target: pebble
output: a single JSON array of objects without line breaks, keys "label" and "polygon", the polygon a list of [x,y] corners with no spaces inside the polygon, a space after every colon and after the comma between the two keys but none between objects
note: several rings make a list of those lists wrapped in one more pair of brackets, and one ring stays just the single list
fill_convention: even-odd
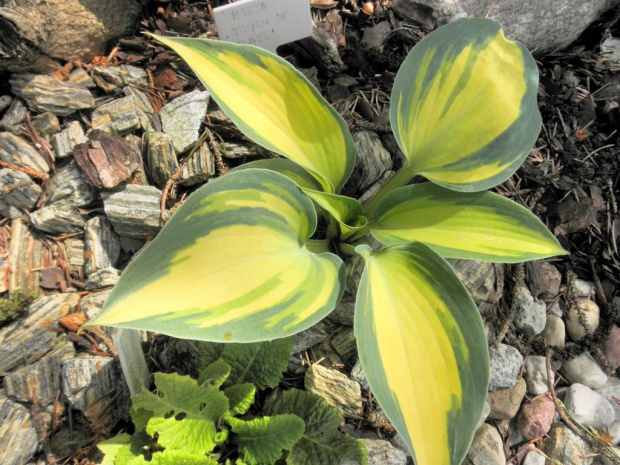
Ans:
[{"label": "pebble", "polygon": [[403,452],[407,457],[411,457],[411,454],[405,441],[401,435],[397,433],[391,438],[390,442],[393,446]]},{"label": "pebble", "polygon": [[529,403],[525,404],[522,408],[517,421],[519,432],[528,440],[539,438],[548,433],[552,425],[555,413],[555,403],[547,396],[543,395],[535,398]]},{"label": "pebble", "polygon": [[127,96],[133,97],[137,109],[141,127],[147,132],[151,132],[155,130],[151,120],[155,112],[151,101],[146,93],[134,87],[123,87],[123,93]]},{"label": "pebble", "polygon": [[51,137],[50,142],[57,158],[65,158],[72,155],[74,147],[79,144],[85,143],[87,141],[81,125],[78,121],[73,121],[68,124],[66,128]]},{"label": "pebble", "polygon": [[87,276],[99,269],[113,267],[118,259],[120,252],[120,241],[109,220],[104,216],[98,216],[87,221],[84,235],[86,252],[85,271]]},{"label": "pebble", "polygon": [[355,145],[356,153],[356,162],[355,167],[351,176],[347,183],[346,191],[355,192],[363,192],[371,185],[381,178],[386,171],[391,170],[393,162],[389,152],[384,147],[378,135],[374,132],[366,130],[361,130],[354,133],[352,137]]},{"label": "pebble", "polygon": [[496,428],[484,422],[476,432],[472,444],[468,453],[467,457],[472,465],[505,465],[506,459],[504,451],[502,438]]},{"label": "pebble", "polygon": [[9,132],[0,132],[0,158],[3,162],[39,172],[46,173],[50,171],[50,167],[36,150],[23,139]]},{"label": "pebble", "polygon": [[494,301],[496,276],[494,265],[492,263],[466,260],[449,260],[449,261],[457,275],[469,291],[476,303],[487,302]]},{"label": "pebble", "polygon": [[563,465],[590,465],[594,460],[588,445],[586,442],[570,430],[565,424],[559,422],[554,424],[549,434],[548,438],[544,441],[542,449],[550,458],[556,460]]},{"label": "pebble", "polygon": [[614,445],[620,445],[620,419],[616,420],[612,423],[612,424],[607,427],[607,431],[612,438],[612,442],[610,442]]},{"label": "pebble", "polygon": [[163,226],[160,217],[160,207],[161,191],[152,186],[143,186],[131,184],[124,184],[110,191],[101,193],[104,203],[104,210],[118,235],[142,239],[156,235]]},{"label": "pebble", "polygon": [[85,285],[86,290],[90,290],[101,289],[105,288],[112,287],[117,283],[120,277],[120,272],[116,269],[112,267],[107,268],[99,269],[93,272],[89,275]]},{"label": "pebble", "polygon": [[9,251],[9,262],[13,268],[9,278],[9,292],[20,291],[35,294],[39,292],[39,273],[31,270],[45,267],[48,259],[45,246],[39,235],[35,235],[26,222],[20,218],[16,218],[11,221],[11,239]]},{"label": "pebble", "polygon": [[8,169],[0,169],[0,199],[6,204],[16,208],[24,209],[29,211],[34,207],[42,192],[41,187],[37,184],[26,174],[20,171]]},{"label": "pebble", "polygon": [[[569,309],[566,322],[566,329],[569,336],[575,342],[582,340],[587,335],[591,335],[598,328],[600,319],[600,309],[596,303],[584,297],[576,298],[576,304]],[[581,318],[585,325],[585,329],[580,320]]]},{"label": "pebble", "polygon": [[395,447],[389,442],[384,440],[360,439],[366,448],[368,453],[368,465],[406,465],[407,461],[407,457],[405,453]]},{"label": "pebble", "polygon": [[38,434],[31,415],[27,408],[15,402],[0,394],[0,462],[4,465],[22,465],[27,463],[36,452],[39,444]]},{"label": "pebble", "polygon": [[9,108],[3,117],[0,121],[0,128],[4,129],[8,131],[16,133],[21,132],[18,125],[24,121],[28,112],[28,108],[22,99],[15,98],[12,102]]},{"label": "pebble", "polygon": [[596,389],[604,386],[607,381],[608,377],[591,355],[587,351],[570,360],[564,362],[561,369],[562,375],[571,383],[580,383],[592,389]]},{"label": "pebble", "polygon": [[352,379],[360,384],[363,389],[369,391],[370,387],[362,366],[360,360],[358,359],[352,369],[350,375]]},{"label": "pebble", "polygon": [[147,146],[147,162],[149,174],[154,183],[159,187],[163,188],[167,182],[177,170],[179,166],[174,146],[171,137],[164,133],[153,132],[148,134],[146,146]]},{"label": "pebble", "polygon": [[181,174],[180,183],[185,186],[191,186],[196,184],[205,182],[216,175],[215,161],[214,157],[207,144],[203,143],[197,151],[187,158]]},{"label": "pebble", "polygon": [[382,46],[385,41],[391,32],[391,27],[389,21],[384,21],[369,27],[365,28],[361,42],[361,45],[366,48],[377,49]]},{"label": "pebble", "polygon": [[521,329],[526,336],[530,338],[540,334],[544,329],[546,325],[546,307],[544,303],[534,298],[528,289],[521,285],[517,290],[515,295],[517,312],[514,321],[517,328]]},{"label": "pebble", "polygon": [[96,190],[85,182],[82,177],[82,173],[75,162],[73,160],[59,169],[56,174],[51,177],[47,190],[48,196],[44,205],[51,205],[60,202],[64,202],[69,207],[80,207],[88,205],[98,199],[98,194]]},{"label": "pebble", "polygon": [[9,95],[3,95],[1,96],[0,97],[0,113],[1,113],[8,108],[11,104],[13,100],[13,97]]},{"label": "pebble", "polygon": [[488,416],[490,419],[499,420],[510,420],[516,416],[526,393],[526,384],[525,380],[520,378],[513,388],[505,389],[501,389],[488,393],[487,400],[490,406],[490,412]]},{"label": "pebble", "polygon": [[620,379],[612,376],[611,375],[603,387],[596,389],[596,392],[604,397],[612,406],[614,410],[615,414],[615,419],[620,421],[620,403],[615,399],[620,399]]},{"label": "pebble", "polygon": [[522,465],[545,465],[546,460],[544,456],[540,453],[533,450],[530,450],[526,455],[523,460],[521,464]]},{"label": "pebble", "polygon": [[337,407],[344,413],[348,414],[359,415],[362,410],[362,405],[361,388],[359,384],[338,371],[315,364],[310,367],[306,373],[305,378],[305,389],[324,398],[328,403]]},{"label": "pebble", "polygon": [[76,311],[79,296],[73,292],[40,297],[31,304],[26,317],[9,324],[0,329],[0,376],[4,376],[14,369],[22,365],[26,362],[30,364],[38,360],[51,350],[58,335],[52,328],[58,324],[58,320],[68,314]]},{"label": "pebble", "polygon": [[26,101],[30,107],[37,111],[42,112],[49,111],[60,116],[67,116],[78,110],[93,108],[95,104],[94,99],[90,91],[79,86],[65,81],[61,81],[51,76],[45,75],[37,75],[29,73],[13,74],[9,81],[12,87],[12,92]]},{"label": "pebble", "polygon": [[[548,380],[546,366],[546,358],[542,356],[528,356],[525,360],[525,366],[524,377],[527,384],[527,390],[529,394],[536,395],[540,395],[548,392]],[[553,371],[551,371],[552,381],[554,384],[555,378]]]},{"label": "pebble", "polygon": [[119,135],[123,135],[140,128],[141,124],[138,112],[138,108],[133,97],[129,96],[113,100],[110,102],[102,105],[95,109],[92,114],[92,130],[100,130],[109,133],[115,133]]},{"label": "pebble", "polygon": [[602,395],[579,383],[575,383],[568,388],[564,399],[564,403],[567,409],[575,418],[578,421],[584,425],[599,429],[610,425],[614,420],[615,413],[613,407]]},{"label": "pebble", "polygon": [[200,129],[205,117],[210,97],[209,93],[205,91],[202,92],[197,90],[181,96],[173,100],[162,108],[159,114],[162,124],[163,132],[171,136],[174,147],[178,154],[180,154],[188,150],[193,146],[200,136]]},{"label": "pebble", "polygon": [[76,85],[86,89],[90,89],[96,87],[96,86],[89,74],[85,69],[81,68],[76,68],[69,74],[68,81],[69,82]]},{"label": "pebble", "polygon": [[112,92],[120,87],[128,86],[130,85],[148,87],[148,77],[146,71],[142,68],[130,65],[121,65],[119,66],[98,66],[93,68],[93,80],[96,85],[106,92]]},{"label": "pebble", "polygon": [[54,134],[60,131],[60,124],[57,116],[50,112],[45,112],[31,119],[31,123],[33,127],[40,136],[49,136]]},{"label": "pebble", "polygon": [[60,201],[53,205],[45,206],[38,210],[30,214],[30,219],[34,227],[38,230],[54,234],[56,233],[63,234],[78,232],[82,231],[87,220],[87,216],[81,213],[72,205],[70,201]]},{"label": "pebble", "polygon": [[490,378],[488,390],[493,391],[500,389],[505,389],[514,387],[517,382],[519,373],[523,364],[523,357],[516,348],[504,344],[500,344],[497,349],[490,354]]},{"label": "pebble", "polygon": [[574,282],[573,289],[572,289],[576,297],[581,297],[590,298],[594,293],[594,282],[577,279]]},{"label": "pebble", "polygon": [[562,318],[553,314],[549,314],[547,317],[545,329],[542,333],[542,336],[547,346],[558,347],[562,348],[565,346],[566,332],[565,324]]},{"label": "pebble", "polygon": [[222,157],[230,159],[236,159],[250,157],[264,156],[267,152],[263,148],[255,144],[241,143],[229,142],[220,143],[220,146]]},{"label": "pebble", "polygon": [[608,362],[612,369],[617,370],[620,366],[620,327],[614,325],[611,329],[609,336],[603,347],[603,352]]},{"label": "pebble", "polygon": [[542,261],[535,261],[531,262],[528,262],[527,267],[529,279],[529,287],[533,296],[537,298],[547,299],[555,297],[560,291],[561,280],[562,276],[558,269],[553,265],[551,263]]}]

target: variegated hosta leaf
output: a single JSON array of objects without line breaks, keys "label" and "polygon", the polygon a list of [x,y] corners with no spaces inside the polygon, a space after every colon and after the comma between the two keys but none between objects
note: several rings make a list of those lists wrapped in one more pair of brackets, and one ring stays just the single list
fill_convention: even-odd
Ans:
[{"label": "variegated hosta leaf", "polygon": [[367,225],[367,219],[363,215],[361,205],[358,200],[349,197],[303,188],[301,190],[321,207],[329,213],[340,225],[342,234],[347,234],[360,229]]},{"label": "variegated hosta leaf", "polygon": [[274,54],[253,46],[203,39],[192,39],[151,36],[174,50],[188,63],[222,109],[246,136],[266,148],[284,156],[320,175],[324,191],[338,192],[351,173],[355,159],[353,142],[346,123],[304,76],[286,61]]},{"label": "variegated hosta leaf", "polygon": [[527,209],[508,199],[488,191],[475,193],[459,193],[428,183],[399,188],[390,193],[380,202],[375,213],[375,220],[370,226],[373,235],[384,245],[407,244],[413,241],[424,242],[445,258],[456,258],[508,263],[512,263],[558,255],[566,253],[544,224]]},{"label": "variegated hosta leaf", "polygon": [[287,177],[296,183],[300,188],[304,188],[321,191],[322,187],[319,181],[309,172],[297,164],[290,160],[281,158],[266,159],[256,160],[236,167],[233,171],[240,171],[248,169],[268,169],[279,173]]},{"label": "variegated hosta leaf", "polygon": [[512,175],[524,160],[535,142],[541,127],[541,119],[537,105],[538,72],[534,59],[523,45],[506,39],[500,23],[491,19],[474,18],[457,20],[433,32],[414,47],[402,65],[396,77],[391,97],[390,120],[396,138],[410,165],[402,169],[424,176],[433,182],[457,191],[479,191],[495,186]]},{"label": "variegated hosta leaf", "polygon": [[198,189],[179,209],[151,244],[128,265],[100,313],[90,324],[149,330],[183,338],[221,342],[250,342],[280,338],[299,332],[322,319],[336,306],[344,287],[344,267],[340,258],[330,253],[314,254],[303,245],[316,228],[316,216],[312,203],[293,182],[278,173],[257,169],[230,173]]},{"label": "variegated hosta leaf", "polygon": [[414,455],[416,465],[460,465],[470,445],[486,399],[488,380],[488,356],[486,339],[480,315],[468,292],[446,261],[421,242],[404,246],[391,246],[376,253],[364,245],[355,248],[365,258],[366,266],[358,289],[354,324],[360,360],[373,393],[393,425],[403,438]]}]

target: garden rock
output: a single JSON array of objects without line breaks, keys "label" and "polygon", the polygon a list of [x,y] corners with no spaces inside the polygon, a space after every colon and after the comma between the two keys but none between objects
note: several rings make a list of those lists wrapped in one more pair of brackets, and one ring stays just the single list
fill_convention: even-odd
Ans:
[{"label": "garden rock", "polygon": [[506,459],[504,451],[502,438],[496,428],[484,422],[476,432],[470,449],[465,464],[478,465],[505,465]]},{"label": "garden rock", "polygon": [[487,302],[493,302],[495,297],[495,287],[496,277],[495,268],[492,263],[467,260],[448,260],[459,278],[468,289],[476,303]]},{"label": "garden rock", "polygon": [[620,379],[613,377],[609,377],[605,385],[595,391],[603,396],[613,407],[615,412],[615,419],[620,421],[620,403],[615,399],[620,399]]},{"label": "garden rock", "polygon": [[562,423],[555,423],[548,436],[544,441],[542,449],[550,458],[556,460],[563,465],[590,465],[594,460],[589,447],[586,442],[570,430],[567,426]]},{"label": "garden rock", "polygon": [[64,234],[68,233],[81,232],[86,224],[87,217],[72,206],[71,202],[67,201],[62,201],[49,206],[45,206],[31,214],[30,217],[32,224],[38,230],[54,234],[55,233]]},{"label": "garden rock", "polygon": [[[12,92],[26,101],[29,107],[40,112],[44,112],[48,111],[60,116],[66,116],[70,115],[76,111],[93,108],[95,104],[94,99],[90,91],[79,86],[65,81],[61,81],[51,76],[45,75],[39,75],[28,73],[22,74],[14,74],[9,81],[12,87]],[[0,9],[0,18],[2,13]]]},{"label": "garden rock", "polygon": [[21,138],[9,132],[0,132],[0,160],[8,164],[18,166],[26,169],[44,173],[48,172],[50,168],[42,157],[34,148]]},{"label": "garden rock", "polygon": [[459,1],[443,0],[394,0],[393,7],[396,12],[406,17],[408,12],[418,4],[433,8],[432,14],[439,22],[444,23],[463,17],[488,17],[500,21],[504,26],[507,37],[518,40],[535,53],[541,55],[567,46],[577,39],[588,26],[607,10],[618,4],[618,0],[592,0],[585,2],[578,0],[570,0],[559,4],[538,0],[499,0],[491,5],[487,2],[478,0]]},{"label": "garden rock", "polygon": [[159,114],[161,120],[163,131],[171,137],[175,150],[180,154],[190,149],[198,139],[200,135],[200,129],[205,117],[210,97],[209,92],[193,91],[175,99],[163,107]]},{"label": "garden rock", "polygon": [[53,113],[49,112],[45,112],[31,119],[31,123],[33,127],[40,136],[49,136],[54,134],[60,131],[60,124],[58,118]]},{"label": "garden rock", "polygon": [[177,170],[179,166],[175,150],[172,139],[168,134],[153,132],[148,134],[147,143],[147,162],[150,177],[156,185],[163,188],[167,182]]},{"label": "garden rock", "polygon": [[4,465],[22,465],[28,462],[38,449],[38,435],[31,415],[27,408],[9,399],[0,393],[0,462]]},{"label": "garden rock", "polygon": [[160,216],[160,207],[161,191],[154,187],[129,184],[119,186],[113,190],[101,193],[104,203],[104,210],[118,235],[143,239],[157,234],[163,225]]},{"label": "garden rock", "polygon": [[141,127],[141,123],[138,112],[139,111],[133,96],[129,96],[117,99],[102,105],[95,109],[92,114],[92,130],[100,130],[109,133],[115,133],[119,135],[124,135]]},{"label": "garden rock", "polygon": [[77,85],[86,89],[90,89],[96,87],[96,86],[89,74],[84,68],[76,68],[69,74],[68,79],[69,82]]},{"label": "garden rock", "polygon": [[529,277],[529,288],[533,297],[538,298],[546,299],[555,297],[560,292],[561,278],[561,274],[557,268],[548,262],[535,261],[526,263]]},{"label": "garden rock", "polygon": [[607,340],[604,345],[603,352],[608,362],[612,369],[616,370],[620,365],[620,327],[614,325],[611,329],[610,333]]},{"label": "garden rock", "polygon": [[85,235],[86,256],[85,269],[87,276],[101,268],[113,267],[118,259],[120,252],[120,241],[109,220],[104,216],[98,216],[86,222]]},{"label": "garden rock", "polygon": [[490,354],[490,372],[489,391],[494,391],[500,389],[505,389],[514,387],[517,382],[518,377],[523,361],[523,357],[518,350],[513,347],[503,344],[499,344],[498,348]]},{"label": "garden rock", "polygon": [[0,169],[0,200],[6,204],[19,209],[31,210],[35,205],[43,190],[26,174],[20,171],[8,169]]},{"label": "garden rock", "polygon": [[336,307],[328,316],[329,319],[343,325],[349,326],[353,326],[355,310],[355,300],[345,296],[337,305]]},{"label": "garden rock", "polygon": [[602,388],[607,381],[608,377],[590,354],[586,352],[570,360],[566,361],[562,364],[561,373],[570,383],[580,383],[592,389]]},{"label": "garden rock", "polygon": [[28,226],[26,222],[20,218],[16,218],[11,221],[11,240],[9,252],[9,261],[12,265],[13,269],[9,279],[9,292],[19,291],[29,293],[39,293],[39,273],[32,271],[46,266],[45,247],[43,241],[37,237]]},{"label": "garden rock", "polygon": [[182,170],[181,177],[179,183],[186,186],[190,186],[207,181],[208,180],[216,175],[215,161],[214,156],[205,142],[198,149],[187,158]]},{"label": "garden rock", "polygon": [[580,279],[575,279],[572,287],[572,291],[574,292],[575,297],[581,297],[590,298],[594,293],[594,284],[592,281],[588,281]]},{"label": "garden rock", "polygon": [[513,388],[505,389],[501,389],[488,393],[487,400],[490,406],[489,418],[497,420],[510,420],[516,416],[526,393],[526,381],[520,378]]},{"label": "garden rock", "polygon": [[0,120],[0,128],[14,133],[19,133],[20,130],[18,125],[24,121],[26,117],[28,110],[23,100],[18,98],[14,98],[9,108],[6,112],[4,116]]},{"label": "garden rock", "polygon": [[555,411],[555,403],[548,397],[544,395],[534,398],[531,402],[523,406],[519,415],[517,423],[519,431],[525,439],[531,440],[542,437],[550,430],[553,422]]},{"label": "garden rock", "polygon": [[356,151],[356,162],[354,170],[347,184],[346,190],[352,192],[361,192],[365,190],[383,176],[384,173],[392,168],[393,163],[390,154],[384,147],[378,135],[375,132],[364,130],[353,132],[353,139]]},{"label": "garden rock", "polygon": [[51,177],[47,191],[46,205],[51,205],[63,201],[68,208],[85,206],[98,199],[98,193],[94,188],[85,183],[82,177],[82,174],[74,160],[71,160],[68,164],[59,169],[55,175]]},{"label": "garden rock", "polygon": [[566,330],[571,339],[576,342],[581,340],[587,335],[592,335],[599,325],[600,317],[600,310],[597,304],[585,297],[576,299],[576,305],[571,306],[568,312],[566,323]]},{"label": "garden rock", "polygon": [[96,85],[106,92],[112,92],[121,87],[130,86],[137,86],[148,87],[148,77],[146,71],[142,68],[130,65],[121,65],[119,66],[97,66],[93,68],[93,80]]},{"label": "garden rock", "polygon": [[546,323],[546,307],[544,303],[533,297],[528,289],[524,286],[519,286],[515,294],[516,304],[517,310],[515,318],[515,325],[524,332],[527,337],[533,337],[539,334],[544,330]]},{"label": "garden rock", "polygon": [[[525,360],[525,368],[524,377],[527,384],[527,392],[533,395],[540,395],[548,392],[549,388],[546,366],[546,358],[542,356],[528,356]],[[553,371],[550,372],[552,377],[551,382],[553,385],[555,378]]]},{"label": "garden rock", "polygon": [[566,332],[564,321],[558,315],[549,314],[547,316],[545,328],[541,334],[547,346],[553,346],[561,348],[565,346]]},{"label": "garden rock", "polygon": [[306,373],[305,378],[305,388],[309,391],[322,397],[329,403],[339,408],[343,413],[357,415],[361,414],[362,406],[361,389],[359,383],[351,380],[345,375],[336,370],[328,368],[315,364],[310,367]]},{"label": "garden rock", "polygon": [[601,395],[581,384],[575,383],[569,387],[566,393],[564,401],[566,408],[575,418],[578,421],[586,426],[599,429],[610,425],[614,420],[615,413],[611,404]]},{"label": "garden rock", "polygon": [[377,49],[381,47],[391,32],[391,27],[389,21],[384,21],[379,23],[365,29],[361,42],[361,46],[372,49]]},{"label": "garden rock", "polygon": [[93,272],[89,275],[88,279],[85,284],[85,289],[87,290],[104,289],[102,288],[113,287],[117,283],[120,276],[120,272],[111,266],[107,268],[99,269]]},{"label": "garden rock", "polygon": [[361,439],[362,442],[366,448],[368,453],[368,465],[406,465],[407,459],[405,453],[395,447],[387,441],[383,440]]},{"label": "garden rock", "polygon": [[359,383],[364,390],[370,390],[369,384],[362,367],[361,363],[358,359],[353,367],[351,371],[351,378],[355,381]]},{"label": "garden rock", "polygon": [[51,137],[50,142],[57,158],[65,158],[71,156],[75,146],[86,142],[86,138],[82,128],[78,121],[73,121],[68,123],[66,128]]},{"label": "garden rock", "polygon": [[612,442],[610,442],[614,445],[619,445],[620,443],[620,419],[615,421],[612,424],[607,427],[607,431],[612,438]]}]

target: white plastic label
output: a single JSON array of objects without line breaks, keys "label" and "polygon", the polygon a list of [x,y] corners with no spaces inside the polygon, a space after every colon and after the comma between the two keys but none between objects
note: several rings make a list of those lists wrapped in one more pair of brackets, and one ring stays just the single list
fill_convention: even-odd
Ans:
[{"label": "white plastic label", "polygon": [[221,40],[242,44],[248,44],[257,46],[275,53],[277,46],[311,36],[312,32],[312,23],[309,0],[241,0],[213,10],[215,21],[218,27],[219,36]]},{"label": "white plastic label", "polygon": [[140,339],[140,335],[138,331],[129,329],[117,329],[116,333],[113,338],[126,382],[132,396],[140,392],[143,385],[147,388],[150,388],[151,382],[151,378],[147,366]]}]

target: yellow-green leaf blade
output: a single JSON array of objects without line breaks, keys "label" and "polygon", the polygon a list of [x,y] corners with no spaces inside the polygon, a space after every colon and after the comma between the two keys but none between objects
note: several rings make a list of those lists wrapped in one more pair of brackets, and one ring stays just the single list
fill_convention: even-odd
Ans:
[{"label": "yellow-green leaf blade", "polygon": [[308,171],[290,160],[281,158],[273,158],[269,159],[256,160],[236,167],[233,171],[240,171],[248,169],[268,169],[279,173],[287,177],[296,183],[301,188],[305,188],[320,191],[324,188],[317,179]]},{"label": "yellow-green leaf blade", "polygon": [[250,342],[280,338],[299,332],[317,322],[334,308],[342,293],[344,278],[344,268],[340,259],[331,253],[313,254],[304,245],[316,227],[316,216],[311,202],[292,181],[277,173],[258,169],[230,173],[200,188],[184,203],[151,244],[130,263],[101,311],[91,324],[151,330],[178,337],[219,342]]},{"label": "yellow-green leaf blade", "polygon": [[387,195],[377,207],[375,220],[370,227],[375,238],[385,245],[407,244],[413,241],[424,242],[443,257],[507,263],[513,263],[565,254],[557,240],[539,219],[527,209],[508,199],[488,191],[475,193],[460,193],[427,183],[400,188]]},{"label": "yellow-green leaf blade", "polygon": [[304,76],[286,61],[274,54],[253,46],[203,39],[192,39],[151,36],[175,51],[188,63],[222,109],[247,137],[266,148],[290,159],[321,176],[325,191],[337,192],[348,178],[353,168],[355,159],[353,142],[346,123]]},{"label": "yellow-green leaf blade", "polygon": [[519,43],[507,40],[499,23],[491,19],[476,18],[457,20],[433,32],[413,48],[397,74],[391,98],[390,119],[395,136],[410,165],[408,169],[448,188],[461,191],[479,191],[495,186],[513,174],[523,161],[536,141],[541,125],[541,119],[537,104],[538,71],[535,62],[527,49]]},{"label": "yellow-green leaf blade", "polygon": [[358,200],[345,196],[317,191],[312,189],[302,188],[302,191],[322,208],[330,214],[340,225],[342,234],[347,234],[360,229],[367,225],[367,219],[363,214],[361,205]]},{"label": "yellow-green leaf blade", "polygon": [[488,356],[486,339],[480,315],[468,292],[445,261],[424,244],[417,243],[406,246],[394,246],[372,253],[367,246],[359,246],[355,249],[365,256],[366,266],[358,289],[355,317],[355,330],[360,359],[372,391],[390,420],[412,451],[417,465],[460,465],[469,447],[486,398],[488,381]]}]

